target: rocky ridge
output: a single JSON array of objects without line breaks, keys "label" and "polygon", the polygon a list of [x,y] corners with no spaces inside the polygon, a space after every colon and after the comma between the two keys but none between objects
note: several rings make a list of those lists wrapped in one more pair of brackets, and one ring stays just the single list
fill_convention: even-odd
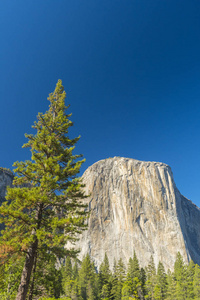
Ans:
[{"label": "rocky ridge", "polygon": [[151,254],[156,264],[161,260],[166,269],[173,267],[177,251],[181,253],[186,262],[192,259],[200,265],[200,210],[189,200],[182,196],[175,184],[172,172],[169,166],[163,163],[153,162],[145,162],[132,159],[118,157],[114,157],[97,162],[88,168],[82,176],[84,182],[86,186],[84,191],[91,196],[87,199],[90,216],[88,220],[88,230],[83,233],[77,245],[81,250],[79,257],[81,260],[85,254],[89,253],[98,268],[102,261],[106,252],[112,266],[115,258],[117,260],[121,257],[126,264],[135,251],[142,267],[148,264]]}]

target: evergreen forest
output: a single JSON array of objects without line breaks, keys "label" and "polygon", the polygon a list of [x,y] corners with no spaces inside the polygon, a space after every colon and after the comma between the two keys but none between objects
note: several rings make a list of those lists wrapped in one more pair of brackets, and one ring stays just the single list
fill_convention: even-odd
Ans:
[{"label": "evergreen forest", "polygon": [[[68,256],[62,263],[51,259],[44,264],[42,269],[38,268],[35,277],[34,294],[33,299],[48,300],[58,299],[67,300],[98,300],[103,299],[108,300],[127,300],[131,299],[164,300],[185,300],[200,299],[200,267],[191,260],[189,264],[185,264],[180,253],[178,251],[173,271],[165,270],[163,265],[160,261],[156,267],[152,256],[149,263],[145,268],[141,268],[135,252],[133,257],[129,259],[127,269],[122,259],[115,261],[112,271],[106,253],[103,261],[100,266],[98,272],[88,253],[83,259],[81,263],[78,259],[72,259]],[[15,299],[20,278],[23,261],[17,261],[1,266],[0,272],[0,300],[10,300]]]}]

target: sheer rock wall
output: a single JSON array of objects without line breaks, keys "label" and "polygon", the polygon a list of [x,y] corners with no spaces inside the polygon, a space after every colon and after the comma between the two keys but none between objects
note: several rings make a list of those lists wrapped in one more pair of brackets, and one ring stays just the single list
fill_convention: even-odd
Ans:
[{"label": "sheer rock wall", "polygon": [[0,203],[5,200],[5,198],[7,186],[11,186],[12,184],[13,178],[14,176],[12,172],[6,169],[2,168],[0,168]]},{"label": "sheer rock wall", "polygon": [[[6,192],[7,186],[11,186],[12,185],[13,177],[14,177],[12,172],[6,169],[2,168],[0,168],[0,206],[1,204],[5,199]],[[4,229],[3,228],[3,224],[0,224],[0,230]]]},{"label": "sheer rock wall", "polygon": [[88,230],[83,233],[77,245],[81,250],[79,257],[81,259],[86,253],[90,254],[95,263],[98,268],[104,257],[105,251],[107,254],[112,267],[115,258],[117,260],[121,257],[126,264],[135,250],[141,266],[147,266],[151,255],[153,255],[156,266],[160,260],[164,265],[166,269],[173,267],[177,251],[180,251],[185,261],[189,261],[192,258],[196,263],[200,264],[200,210],[192,202],[181,195],[174,182],[173,175],[170,167],[163,163],[151,162],[145,162],[126,158],[114,157],[97,162],[87,169],[83,175],[83,180],[86,185],[85,190],[90,196],[87,200],[90,212],[90,216],[88,220]]}]

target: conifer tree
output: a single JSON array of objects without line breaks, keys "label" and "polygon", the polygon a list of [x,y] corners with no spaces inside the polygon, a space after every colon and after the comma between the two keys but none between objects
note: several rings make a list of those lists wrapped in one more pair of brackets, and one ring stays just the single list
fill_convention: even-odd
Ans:
[{"label": "conifer tree", "polygon": [[97,288],[97,278],[94,264],[91,261],[89,254],[87,254],[84,258],[81,265],[79,272],[79,279],[80,295],[84,300],[91,299],[89,300],[95,299],[98,293]]},{"label": "conifer tree", "polygon": [[112,287],[111,292],[111,298],[112,300],[115,299],[116,289],[118,284],[117,271],[117,263],[115,257],[114,259],[113,270],[111,282]]},{"label": "conifer tree", "polygon": [[76,259],[75,258],[74,266],[72,268],[72,273],[73,279],[77,279],[78,277],[79,268],[78,264],[78,260]]},{"label": "conifer tree", "polygon": [[141,268],[140,273],[140,279],[142,292],[143,298],[146,294],[145,284],[146,282],[146,273],[144,268]]},{"label": "conifer tree", "polygon": [[72,264],[71,259],[68,255],[65,261],[65,265],[64,265],[62,273],[63,273],[63,280],[65,280],[65,278],[69,278],[71,279],[73,275],[72,268]]},{"label": "conifer tree", "polygon": [[160,285],[157,283],[156,282],[154,289],[154,294],[153,299],[157,300],[161,300],[164,299],[162,293]]},{"label": "conifer tree", "polygon": [[99,270],[99,274],[102,279],[103,283],[108,282],[110,278],[111,274],[109,263],[108,257],[106,253],[105,254],[104,259],[100,266]]},{"label": "conifer tree", "polygon": [[127,275],[125,283],[123,289],[123,293],[126,292],[126,296],[129,290],[129,296],[133,296],[137,299],[143,297],[142,284],[141,280],[141,276],[139,264],[135,251],[134,252],[133,260],[132,258],[129,259]]},{"label": "conifer tree", "polygon": [[78,276],[79,268],[77,259],[76,258],[74,262],[73,260],[73,267],[72,265],[70,257],[69,256],[66,260],[66,262],[62,272],[63,276],[62,281],[63,292],[64,290],[63,296],[67,297],[67,299],[70,299],[75,300],[79,299],[80,293],[79,280]]},{"label": "conifer tree", "polygon": [[132,271],[133,261],[131,257],[130,256],[128,264],[128,268],[125,281],[123,284],[122,293],[122,299],[124,300],[129,299],[129,297],[133,295],[133,276]]},{"label": "conifer tree", "polygon": [[111,297],[113,299],[120,300],[122,296],[122,290],[123,284],[125,280],[125,266],[121,257],[116,265],[116,262],[114,265],[114,271],[112,284]]},{"label": "conifer tree", "polygon": [[174,266],[174,276],[176,284],[176,296],[177,300],[183,300],[187,299],[187,288],[186,267],[184,263],[183,258],[180,253],[181,252],[178,252],[176,258],[176,260]]},{"label": "conifer tree", "polygon": [[127,281],[123,284],[122,291],[122,295],[121,299],[124,300],[128,300],[132,298],[131,295],[132,297],[132,292],[131,287],[127,282]]},{"label": "conifer tree", "polygon": [[167,278],[163,264],[160,262],[159,262],[157,270],[156,280],[156,284],[154,290],[155,299],[159,299],[161,300],[166,298],[167,288]]},{"label": "conifer tree", "polygon": [[132,278],[133,278],[132,271],[133,273],[132,268],[133,264],[133,260],[132,257],[130,257],[128,262],[127,275],[127,280],[128,280]]},{"label": "conifer tree", "polygon": [[33,292],[30,299],[30,292],[29,295],[28,300],[36,298],[35,297],[35,295],[41,295],[45,294],[51,297],[59,298],[63,293],[62,282],[62,275],[61,268],[55,268],[56,261],[56,257],[50,256],[49,257],[48,261],[46,261],[46,265],[44,269],[44,263],[45,262],[41,261],[41,264],[38,265],[38,269],[36,274],[39,278],[36,280]]},{"label": "conifer tree", "polygon": [[186,279],[187,295],[187,300],[189,300],[194,299],[194,295],[193,284],[195,269],[195,265],[193,261],[194,260],[190,260],[188,267],[187,265],[186,274]]},{"label": "conifer tree", "polygon": [[125,279],[125,266],[121,257],[118,262],[116,267],[116,271],[117,277],[120,283],[123,283]]},{"label": "conifer tree", "polygon": [[132,279],[135,277],[140,278],[140,269],[139,264],[135,251],[134,252],[133,258],[130,258],[129,260],[127,273],[127,277],[130,277]]},{"label": "conifer tree", "polygon": [[62,269],[62,285],[64,292],[65,296],[70,297],[71,295],[72,288],[73,284],[73,281],[72,276],[73,278],[72,267],[71,258],[68,256],[66,259],[64,267]]},{"label": "conifer tree", "polygon": [[133,261],[133,265],[132,269],[133,271],[133,275],[132,273],[133,278],[136,277],[139,279],[140,279],[140,268],[138,259],[136,255],[136,253],[134,250]]},{"label": "conifer tree", "polygon": [[176,296],[176,284],[174,276],[174,272],[173,274],[170,270],[168,270],[167,275],[167,295],[166,299],[169,300],[174,300]]},{"label": "conifer tree", "polygon": [[152,255],[150,258],[150,261],[146,269],[146,273],[147,279],[145,286],[147,293],[147,299],[152,300],[154,299],[154,290],[156,283],[156,270],[154,260]]},{"label": "conifer tree", "polygon": [[110,298],[111,292],[111,272],[110,270],[108,257],[106,253],[105,254],[104,259],[100,266],[99,270],[98,279],[99,284],[100,298],[103,299]]},{"label": "conifer tree", "polygon": [[194,277],[193,282],[194,298],[196,300],[200,299],[200,269],[199,265],[196,264],[195,267]]},{"label": "conifer tree", "polygon": [[67,241],[75,241],[78,235],[84,228],[84,220],[86,214],[83,209],[85,206],[80,201],[85,197],[82,188],[83,186],[79,178],[76,177],[84,160],[80,160],[81,155],[74,155],[73,151],[77,142],[79,137],[71,139],[68,134],[68,130],[74,124],[69,119],[71,115],[66,113],[68,106],[65,105],[66,94],[62,85],[62,81],[60,79],[57,84],[54,92],[50,94],[48,99],[50,102],[49,109],[45,114],[39,113],[33,127],[36,131],[35,135],[31,134],[25,135],[28,139],[28,143],[22,146],[30,149],[32,155],[30,160],[23,162],[16,162],[14,165],[15,169],[14,188],[8,188],[6,200],[0,208],[0,222],[4,223],[6,227],[1,233],[0,243],[1,263],[10,257],[17,259],[21,256],[26,257],[16,300],[25,300],[30,283],[31,275],[37,263],[37,256],[45,257],[45,253],[55,255],[59,258],[76,253],[72,249],[68,250],[64,248]]}]

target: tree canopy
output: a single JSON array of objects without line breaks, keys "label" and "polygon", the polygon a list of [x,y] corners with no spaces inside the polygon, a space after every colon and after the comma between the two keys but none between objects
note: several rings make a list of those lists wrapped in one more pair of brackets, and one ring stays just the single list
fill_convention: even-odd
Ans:
[{"label": "tree canopy", "polygon": [[77,239],[77,235],[85,228],[84,221],[86,217],[85,206],[82,201],[85,197],[83,190],[83,185],[77,175],[84,160],[81,155],[76,155],[72,153],[80,137],[70,138],[68,132],[69,128],[74,124],[70,121],[71,114],[67,114],[67,110],[69,106],[65,105],[66,94],[61,80],[58,80],[55,90],[49,96],[50,105],[46,113],[39,113],[33,127],[36,131],[36,135],[30,134],[25,135],[28,141],[23,147],[31,150],[31,160],[14,163],[15,171],[15,175],[12,187],[7,190],[6,200],[0,208],[0,222],[5,223],[5,229],[1,231],[0,246],[1,263],[6,262],[9,258],[18,259],[23,256],[26,257],[25,261],[18,293],[16,300],[25,299],[30,285],[31,276],[36,266],[37,258],[54,255],[58,258],[77,253],[72,249],[66,249],[65,246],[68,241],[72,243]]}]

